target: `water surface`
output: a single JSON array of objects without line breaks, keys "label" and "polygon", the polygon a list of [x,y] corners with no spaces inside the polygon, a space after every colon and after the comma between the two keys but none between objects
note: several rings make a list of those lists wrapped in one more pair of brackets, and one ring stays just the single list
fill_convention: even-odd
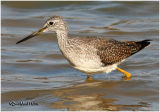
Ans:
[{"label": "water surface", "polygon": [[[32,2],[11,2],[7,1],[2,3],[2,14],[1,18],[2,26],[1,34],[2,46],[1,52],[2,74],[2,110],[62,110],[158,110],[159,88],[158,82],[159,76],[158,66],[159,44],[158,31],[159,19],[158,10],[159,6],[158,2],[109,2],[105,1],[93,2],[73,2],[75,1],[67,2]],[[66,20],[69,26],[69,36],[102,36],[107,38],[111,38],[119,40],[137,40],[152,39],[151,45],[140,52],[127,59],[127,60],[119,66],[132,74],[132,79],[128,82],[120,78],[124,75],[117,71],[114,71],[108,74],[103,73],[94,75],[94,80],[89,82],[90,81],[85,80],[86,75],[72,68],[64,58],[58,48],[56,36],[54,33],[44,33],[21,44],[16,45],[15,43],[31,33],[39,29],[49,17],[55,15],[60,15]],[[37,102],[39,105],[31,106],[19,106],[17,105],[13,106],[9,105],[9,101],[20,102],[18,101],[31,102]]]}]

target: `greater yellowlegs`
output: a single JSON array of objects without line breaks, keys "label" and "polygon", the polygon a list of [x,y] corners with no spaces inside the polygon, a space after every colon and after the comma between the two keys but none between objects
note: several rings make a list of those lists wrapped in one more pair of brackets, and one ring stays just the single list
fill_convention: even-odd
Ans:
[{"label": "greater yellowlegs", "polygon": [[89,79],[90,79],[92,74],[100,73],[104,72],[108,73],[116,69],[123,73],[124,74],[126,78],[130,78],[131,74],[123,70],[118,67],[117,66],[128,57],[136,53],[144,48],[150,44],[150,40],[136,41],[119,41],[111,39],[104,38],[98,37],[68,37],[68,28],[67,24],[63,19],[62,17],[58,16],[54,16],[49,19],[46,22],[42,28],[16,43],[17,44],[29,39],[41,33],[41,32],[45,32],[49,31],[56,32],[58,41],[58,43],[60,50],[65,57],[74,68],[78,70],[87,74],[88,78]]}]

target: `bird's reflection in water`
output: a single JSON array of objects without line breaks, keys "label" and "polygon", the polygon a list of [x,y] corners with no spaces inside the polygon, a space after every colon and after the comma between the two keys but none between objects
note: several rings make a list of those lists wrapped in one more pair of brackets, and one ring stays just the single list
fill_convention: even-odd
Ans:
[{"label": "bird's reflection in water", "polygon": [[[149,98],[156,94],[157,95],[158,94],[153,91],[148,91],[146,87],[144,86],[148,82],[140,81],[133,81],[135,80],[127,81],[115,81],[107,80],[109,81],[95,80],[86,80],[85,82],[78,84],[75,85],[71,87],[59,88],[50,89],[46,90],[36,90],[16,91],[5,93],[2,94],[2,101],[4,105],[8,105],[8,102],[12,100],[15,101],[25,100],[26,101],[34,101],[39,103],[37,107],[38,109],[44,107],[49,107],[52,111],[53,109],[60,110],[72,110],[70,111],[78,110],[76,111],[85,110],[111,110],[115,111],[122,110],[129,110],[127,111],[136,110],[136,111],[143,110],[148,110],[151,106],[149,103],[155,100],[155,98]],[[43,78],[36,78],[39,80],[45,79]],[[14,105],[12,109],[15,109]],[[57,76],[56,79],[58,79]],[[145,99],[148,98],[148,100]]]},{"label": "bird's reflection in water", "polygon": [[144,102],[136,102],[136,104],[132,103],[129,103],[132,101],[127,101],[126,99],[126,102],[122,104],[119,103],[119,97],[120,99],[121,95],[118,96],[119,93],[122,94],[124,93],[119,89],[117,88],[121,88],[119,87],[128,83],[124,81],[106,81],[90,80],[86,80],[86,82],[72,87],[61,89],[55,91],[52,93],[63,100],[60,100],[60,101],[52,103],[51,106],[53,108],[61,109],[74,110],[113,110],[136,110],[140,107],[142,107],[146,108],[149,106],[148,103]]}]

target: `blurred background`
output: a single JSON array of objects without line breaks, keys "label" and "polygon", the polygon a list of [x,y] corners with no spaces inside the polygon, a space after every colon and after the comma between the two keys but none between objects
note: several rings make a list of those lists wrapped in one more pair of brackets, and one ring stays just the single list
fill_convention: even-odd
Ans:
[{"label": "blurred background", "polygon": [[[78,2],[70,1],[71,2],[63,1],[59,2],[45,1],[47,2],[39,1],[32,1],[28,2],[22,1],[17,2],[1,1],[1,60],[2,68],[1,66],[2,97],[2,110],[22,110],[20,111],[29,110],[73,110],[153,110],[158,110],[159,80],[159,34],[159,2],[154,1],[152,2],[147,1],[135,2],[128,1],[128,2],[105,1],[89,2],[82,1]],[[50,17],[56,15],[62,16],[67,22],[69,26],[69,36],[100,36],[108,38],[112,38],[118,40],[123,40],[127,41],[131,40],[135,41],[147,39],[152,39],[151,45],[140,52],[127,59],[127,60],[119,66],[132,74],[132,79],[129,81],[125,81],[120,78],[124,75],[117,71],[114,71],[108,74],[103,73],[94,75],[94,79],[91,83],[86,81],[86,75],[72,68],[64,58],[59,50],[55,33],[44,33],[21,44],[16,45],[16,42],[42,27],[46,20]],[[10,101],[20,102],[18,101],[31,102],[33,101],[38,103],[38,106],[14,106],[8,105]]]}]

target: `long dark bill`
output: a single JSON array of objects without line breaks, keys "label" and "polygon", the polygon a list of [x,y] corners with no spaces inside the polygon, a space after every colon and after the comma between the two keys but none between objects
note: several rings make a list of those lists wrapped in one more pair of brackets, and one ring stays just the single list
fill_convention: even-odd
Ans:
[{"label": "long dark bill", "polygon": [[44,27],[39,30],[35,32],[21,40],[16,43],[17,44],[18,44],[29,39],[34,37],[34,36],[38,35],[46,29],[48,27]]}]

